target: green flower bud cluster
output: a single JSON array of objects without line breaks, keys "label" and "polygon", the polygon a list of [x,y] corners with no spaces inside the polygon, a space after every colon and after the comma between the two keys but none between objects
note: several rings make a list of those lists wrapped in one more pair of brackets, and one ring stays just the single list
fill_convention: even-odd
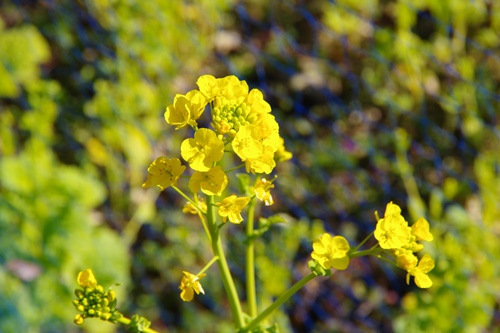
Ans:
[{"label": "green flower bud cluster", "polygon": [[73,301],[73,304],[80,314],[76,315],[74,320],[75,324],[82,324],[85,318],[99,318],[104,321],[109,321],[114,323],[123,316],[116,308],[117,302],[115,292],[111,290],[104,291],[104,289],[101,285],[97,285],[95,288],[89,287],[75,289],[75,294],[77,299]]},{"label": "green flower bud cluster", "polygon": [[146,329],[150,327],[151,323],[150,321],[143,317],[138,315],[134,315],[133,317],[132,315],[131,321],[128,326],[128,330],[133,333],[141,333],[145,331]]},{"label": "green flower bud cluster", "polygon": [[212,125],[218,134],[227,134],[233,138],[239,130],[240,127],[249,124],[253,124],[257,119],[257,114],[251,112],[251,107],[243,103],[234,102],[225,100],[224,102],[220,103],[220,98],[216,100],[215,106],[212,112]]}]

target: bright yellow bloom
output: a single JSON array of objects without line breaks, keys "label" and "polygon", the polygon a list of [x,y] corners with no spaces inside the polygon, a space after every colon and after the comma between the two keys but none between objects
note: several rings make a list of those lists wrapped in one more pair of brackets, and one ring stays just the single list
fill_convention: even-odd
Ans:
[{"label": "bright yellow bloom", "polygon": [[148,175],[146,180],[143,184],[142,187],[146,188],[154,186],[159,186],[162,190],[170,186],[177,184],[177,180],[187,167],[181,165],[181,161],[177,158],[169,159],[163,156],[160,156],[153,161],[148,168],[149,175]]},{"label": "bright yellow bloom", "polygon": [[193,90],[184,95],[177,94],[174,99],[174,103],[172,105],[168,106],[164,115],[165,119],[168,124],[176,126],[176,129],[189,125],[193,127],[197,126],[196,120],[201,116],[207,104],[207,101],[204,95],[198,90]]},{"label": "bright yellow bloom", "polygon": [[286,149],[284,145],[284,139],[281,137],[279,137],[279,146],[276,152],[275,153],[274,158],[276,161],[277,162],[283,162],[291,159],[294,156],[288,151],[286,151]]},{"label": "bright yellow bloom", "polygon": [[274,188],[274,184],[266,179],[267,178],[263,178],[257,182],[252,188],[255,195],[256,195],[257,199],[264,202],[266,206],[271,206],[274,202],[269,189]]},{"label": "bright yellow bloom", "polygon": [[334,236],[333,238],[326,232],[322,237],[313,242],[313,251],[311,255],[323,268],[328,269],[332,267],[339,270],[345,270],[349,264],[349,258],[348,253],[350,249],[348,241],[343,236]]},{"label": "bright yellow bloom", "polygon": [[201,128],[194,134],[194,138],[184,140],[181,145],[181,154],[184,160],[185,160],[189,163],[191,168],[197,171],[205,172],[212,168],[213,164],[222,158],[224,151],[224,144],[222,140],[218,138],[215,132],[209,129]]},{"label": "bright yellow bloom", "polygon": [[433,269],[435,265],[433,259],[426,253],[420,260],[418,264],[412,267],[409,267],[407,277],[407,282],[409,285],[409,279],[410,275],[415,277],[415,281],[416,285],[420,288],[428,288],[432,286],[432,281],[427,274],[429,272]]},{"label": "bright yellow bloom", "polygon": [[193,193],[197,193],[201,189],[202,192],[208,195],[215,195],[220,196],[228,184],[228,180],[227,176],[220,166],[216,166],[205,172],[194,172],[189,181],[188,186]]},{"label": "bright yellow bloom", "polygon": [[241,212],[245,206],[249,203],[250,199],[249,197],[238,197],[234,194],[225,198],[217,203],[218,208],[218,213],[222,218],[225,223],[228,218],[231,223],[237,224],[242,223],[243,219],[241,215]]},{"label": "bright yellow bloom", "polygon": [[424,218],[422,217],[414,223],[411,228],[411,234],[415,236],[417,240],[433,241],[433,236],[430,232],[430,227],[428,221]]},{"label": "bright yellow bloom", "polygon": [[384,217],[380,219],[377,223],[374,235],[382,249],[398,249],[404,247],[409,246],[411,238],[411,230],[406,221],[401,215],[401,210],[399,206],[391,202],[387,205]]},{"label": "bright yellow bloom", "polygon": [[92,289],[96,287],[97,285],[97,281],[91,269],[86,269],[78,274],[77,279],[78,284],[83,288],[87,288],[87,287]]},{"label": "bright yellow bloom", "polygon": [[195,291],[196,294],[205,293],[199,280],[207,274],[202,274],[198,276],[190,273],[186,271],[182,271],[184,275],[178,288],[181,290],[180,296],[182,300],[187,302],[192,301]]},{"label": "bright yellow bloom", "polygon": [[264,145],[262,153],[258,158],[245,160],[246,169],[247,173],[264,173],[268,174],[272,172],[272,171],[276,165],[274,158],[274,152],[271,147]]},{"label": "bright yellow bloom", "polygon": [[252,125],[248,125],[241,127],[239,131],[234,138],[232,142],[232,147],[236,154],[240,157],[242,161],[249,159],[255,159],[259,158],[262,154],[263,146],[260,140],[259,130],[256,126]]}]

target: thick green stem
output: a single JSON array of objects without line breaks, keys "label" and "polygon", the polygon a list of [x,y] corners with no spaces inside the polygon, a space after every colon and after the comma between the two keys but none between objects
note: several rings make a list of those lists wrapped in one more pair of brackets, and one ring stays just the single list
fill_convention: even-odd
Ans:
[{"label": "thick green stem", "polygon": [[299,290],[310,281],[316,277],[315,273],[311,273],[306,276],[296,283],[276,299],[276,301],[267,308],[260,314],[255,318],[246,326],[242,330],[238,331],[241,333],[250,331],[254,328],[266,318],[275,310],[279,307],[289,299]]},{"label": "thick green stem", "polygon": [[246,231],[247,238],[246,251],[246,285],[247,295],[248,309],[250,317],[255,317],[257,314],[256,293],[255,282],[255,262],[254,258],[255,256],[253,231],[254,233],[254,216],[256,203],[256,199],[252,199],[249,204]]},{"label": "thick green stem", "polygon": [[218,230],[216,224],[216,218],[214,206],[214,197],[207,195],[207,217],[208,227],[211,233],[212,247],[215,256],[220,257],[217,262],[225,290],[228,297],[235,326],[239,329],[243,327],[244,323],[240,302],[235,285],[226,260]]}]

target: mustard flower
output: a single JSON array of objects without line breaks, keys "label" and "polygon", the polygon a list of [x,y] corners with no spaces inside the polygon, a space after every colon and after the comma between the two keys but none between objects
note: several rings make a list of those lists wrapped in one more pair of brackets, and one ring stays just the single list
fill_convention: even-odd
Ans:
[{"label": "mustard flower", "polygon": [[181,154],[184,160],[185,160],[189,163],[191,168],[197,171],[205,172],[212,168],[213,164],[222,158],[224,151],[224,142],[218,138],[216,133],[210,129],[202,128],[195,132],[194,137],[183,141],[181,145]]},{"label": "mustard flower", "polygon": [[250,199],[249,197],[238,197],[233,194],[217,203],[218,208],[218,213],[222,218],[224,223],[228,218],[231,223],[237,224],[242,223],[243,219],[241,215],[241,212],[245,206],[249,203]]},{"label": "mustard flower", "polygon": [[235,136],[232,145],[234,152],[240,157],[242,161],[249,159],[255,159],[259,158],[262,154],[263,146],[260,140],[259,130],[256,126],[252,125],[247,125],[240,128],[239,132]]},{"label": "mustard flower", "polygon": [[411,229],[405,219],[401,215],[401,210],[399,206],[391,202],[387,204],[384,218],[379,219],[377,223],[374,235],[378,241],[381,248],[386,249],[398,249],[409,245],[411,237]]},{"label": "mustard flower", "polygon": [[267,207],[268,206],[273,205],[274,202],[271,194],[270,191],[271,188],[274,188],[274,184],[266,179],[267,178],[261,178],[252,188],[252,189],[258,200],[263,201]]},{"label": "mustard flower", "polygon": [[[198,214],[199,211],[198,210],[192,203],[188,201],[184,206],[182,210],[183,213],[187,214],[191,214],[195,215]],[[200,207],[202,211],[205,212],[207,211],[207,206],[206,202],[202,199],[199,199],[198,202],[199,209]]]},{"label": "mustard flower", "polygon": [[338,270],[345,270],[349,264],[349,258],[348,253],[350,249],[348,241],[343,236],[336,236],[332,237],[328,233],[324,233],[320,238],[313,242],[313,251],[311,255],[323,268],[328,269],[332,267]]},{"label": "mustard flower", "polygon": [[181,290],[180,296],[183,301],[190,302],[194,297],[194,293],[198,294],[202,293],[203,294],[205,293],[199,280],[207,274],[195,275],[190,273],[186,271],[182,271],[184,275],[178,288]]},{"label": "mustard flower", "polygon": [[433,241],[433,236],[430,232],[430,227],[428,222],[425,218],[421,217],[412,225],[411,230],[411,234],[415,236],[417,240]]},{"label": "mustard flower", "polygon": [[427,274],[429,272],[433,269],[435,265],[433,259],[427,253],[419,260],[418,265],[412,266],[414,267],[409,267],[407,277],[407,283],[409,283],[409,277],[414,275],[416,285],[420,288],[428,288],[432,286],[432,281]]},{"label": "mustard flower", "polygon": [[267,146],[263,146],[262,154],[257,158],[245,160],[245,164],[247,173],[264,173],[268,174],[272,172],[272,171],[276,165],[276,161],[274,159],[274,153],[271,147]]},{"label": "mustard flower", "polygon": [[220,196],[228,184],[228,180],[227,176],[220,166],[216,166],[205,172],[200,172],[198,171],[194,172],[189,181],[188,186],[193,193],[197,193],[201,189],[202,192],[208,195],[215,195]]},{"label": "mustard flower", "polygon": [[181,165],[181,161],[177,158],[169,159],[163,156],[160,156],[153,161],[148,168],[149,175],[148,175],[146,180],[143,184],[142,187],[146,188],[154,186],[159,186],[162,190],[173,185],[175,186],[179,177],[183,173],[186,168],[185,166]]},{"label": "mustard flower", "polygon": [[78,274],[77,279],[78,284],[83,288],[87,288],[87,287],[92,289],[96,288],[97,284],[97,281],[91,269],[86,269]]},{"label": "mustard flower", "polygon": [[165,119],[168,124],[176,126],[176,130],[188,125],[193,127],[197,126],[196,120],[201,116],[207,104],[207,101],[204,95],[198,90],[192,90],[185,95],[177,94],[174,99],[174,103],[167,108],[164,115]]}]

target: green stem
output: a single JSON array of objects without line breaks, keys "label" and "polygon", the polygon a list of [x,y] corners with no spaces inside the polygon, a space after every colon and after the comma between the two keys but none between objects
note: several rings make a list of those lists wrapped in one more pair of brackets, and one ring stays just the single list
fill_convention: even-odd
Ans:
[{"label": "green stem", "polygon": [[254,231],[254,220],[256,201],[255,199],[252,199],[249,204],[247,221],[246,232],[247,237],[246,252],[246,277],[247,299],[249,309],[249,313],[250,317],[255,317],[257,314],[256,291],[255,284],[255,262],[254,239],[253,235]]},{"label": "green stem", "polygon": [[189,202],[197,209],[198,213],[198,215],[205,231],[210,242],[211,242],[211,234],[207,226],[207,224],[203,216],[207,213],[202,210],[197,201],[198,200],[195,201],[190,198],[181,190],[175,186],[172,186],[173,189]]},{"label": "green stem", "polygon": [[211,267],[211,266],[215,261],[219,259],[219,257],[218,256],[214,256],[209,263],[206,264],[203,268],[197,275],[198,276],[199,276],[204,273],[207,269]]},{"label": "green stem", "polygon": [[296,283],[276,299],[276,301],[267,308],[255,318],[246,326],[242,330],[238,331],[241,333],[250,331],[254,328],[274,311],[289,299],[299,290],[306,284],[317,276],[313,273],[309,274]]},{"label": "green stem", "polygon": [[360,247],[361,249],[362,244],[363,246],[365,242],[369,240],[374,233],[373,231],[372,233],[371,233],[366,237],[365,238],[359,245],[354,248],[353,252],[356,252]]},{"label": "green stem", "polygon": [[217,262],[224,287],[228,297],[235,326],[239,329],[244,325],[243,315],[240,302],[235,285],[228,266],[223,249],[220,237],[216,224],[216,218],[214,206],[214,197],[207,195],[207,214],[208,226],[211,232],[212,248],[215,256],[220,258]]},{"label": "green stem", "polygon": [[[131,319],[125,317],[121,317],[121,318],[117,320],[117,322],[123,324],[127,326],[129,326],[131,322]],[[144,333],[159,333],[159,332],[153,329],[149,328],[146,328],[141,331]]]},{"label": "green stem", "polygon": [[245,163],[243,163],[239,165],[224,171],[225,173],[229,173],[230,172],[241,168],[245,166]]}]

